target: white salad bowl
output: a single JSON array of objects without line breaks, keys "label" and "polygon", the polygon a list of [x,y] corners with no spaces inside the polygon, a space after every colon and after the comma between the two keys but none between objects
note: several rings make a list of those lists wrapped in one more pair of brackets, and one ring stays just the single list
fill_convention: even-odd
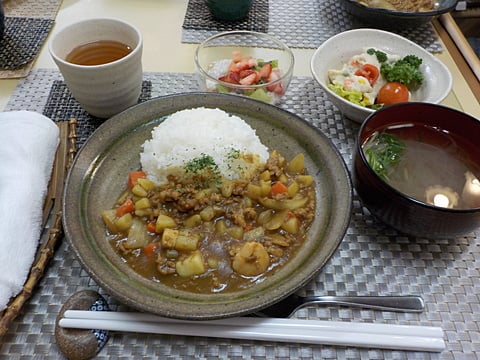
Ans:
[{"label": "white salad bowl", "polygon": [[375,110],[355,104],[343,98],[328,88],[328,71],[332,69],[340,69],[352,56],[360,54],[372,47],[390,54],[399,56],[414,55],[422,59],[420,69],[424,76],[423,82],[419,89],[412,91],[410,101],[432,103],[437,104],[442,102],[450,92],[452,85],[452,76],[447,67],[438,59],[419,45],[399,35],[386,31],[374,29],[355,29],[340,33],[326,40],[314,53],[311,60],[311,71],[313,76],[325,92],[328,98],[340,111],[345,117],[361,124]]}]

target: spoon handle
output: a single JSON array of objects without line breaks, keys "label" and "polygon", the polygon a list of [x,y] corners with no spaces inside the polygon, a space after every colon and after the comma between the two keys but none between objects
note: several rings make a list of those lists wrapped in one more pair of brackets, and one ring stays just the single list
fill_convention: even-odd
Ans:
[{"label": "spoon handle", "polygon": [[401,312],[422,312],[424,309],[424,300],[419,296],[407,295],[409,296],[311,296],[305,297],[301,306],[302,307],[314,304],[332,304],[373,309],[379,310]]}]

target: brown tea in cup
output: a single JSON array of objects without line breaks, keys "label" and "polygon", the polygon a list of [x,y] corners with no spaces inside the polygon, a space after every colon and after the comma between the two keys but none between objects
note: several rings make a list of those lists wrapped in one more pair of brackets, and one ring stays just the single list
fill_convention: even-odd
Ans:
[{"label": "brown tea in cup", "polygon": [[66,60],[67,61],[74,64],[88,66],[100,65],[112,62],[120,59],[129,54],[133,50],[130,46],[118,41],[110,40],[98,40],[77,46],[67,55]]}]

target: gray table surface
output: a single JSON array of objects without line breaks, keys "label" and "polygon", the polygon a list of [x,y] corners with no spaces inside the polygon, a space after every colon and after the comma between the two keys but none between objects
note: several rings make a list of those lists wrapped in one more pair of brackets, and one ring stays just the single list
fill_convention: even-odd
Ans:
[{"label": "gray table surface", "polygon": [[[416,294],[423,296],[426,304],[425,312],[418,314],[395,313],[327,306],[304,309],[297,312],[296,318],[382,323],[441,326],[444,331],[446,350],[441,353],[431,353],[267,342],[201,337],[113,333],[108,343],[98,355],[97,359],[138,359],[143,358],[180,359],[409,359],[477,359],[480,352],[480,276],[479,272],[480,244],[478,231],[464,237],[441,240],[432,240],[404,236],[376,221],[354,196],[352,219],[345,236],[337,250],[319,274],[302,290],[304,294],[344,295],[351,294],[363,295]],[[105,296],[115,310],[130,310],[103,291],[85,272],[64,239],[57,250],[44,276],[33,295],[1,341],[0,359],[59,359],[64,358],[55,343],[54,332],[55,319],[63,304],[73,293],[85,289],[93,289]],[[327,135],[336,146],[349,167],[358,126],[342,116],[326,98],[319,86],[310,78],[294,78],[280,107],[298,115],[314,125]],[[79,147],[96,127],[62,91],[53,92],[52,86],[62,84],[62,77],[56,70],[40,69],[34,71],[19,84],[5,110],[25,109],[49,114],[56,121],[67,120],[72,116],[81,118]],[[192,91],[197,88],[195,77],[191,74],[169,73],[145,73],[148,86],[147,96],[154,97],[175,93]]]}]

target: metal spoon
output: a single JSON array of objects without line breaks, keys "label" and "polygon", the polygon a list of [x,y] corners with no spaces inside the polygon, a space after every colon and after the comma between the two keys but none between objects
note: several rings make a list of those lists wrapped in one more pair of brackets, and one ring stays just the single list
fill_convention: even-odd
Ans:
[{"label": "metal spoon", "polygon": [[303,297],[296,294],[292,294],[284,299],[270,306],[255,313],[255,315],[282,318],[287,318],[292,316],[299,309],[307,306],[316,304],[335,305],[364,308],[384,311],[403,312],[422,312],[424,309],[424,300],[419,296],[329,296],[311,296]]}]

